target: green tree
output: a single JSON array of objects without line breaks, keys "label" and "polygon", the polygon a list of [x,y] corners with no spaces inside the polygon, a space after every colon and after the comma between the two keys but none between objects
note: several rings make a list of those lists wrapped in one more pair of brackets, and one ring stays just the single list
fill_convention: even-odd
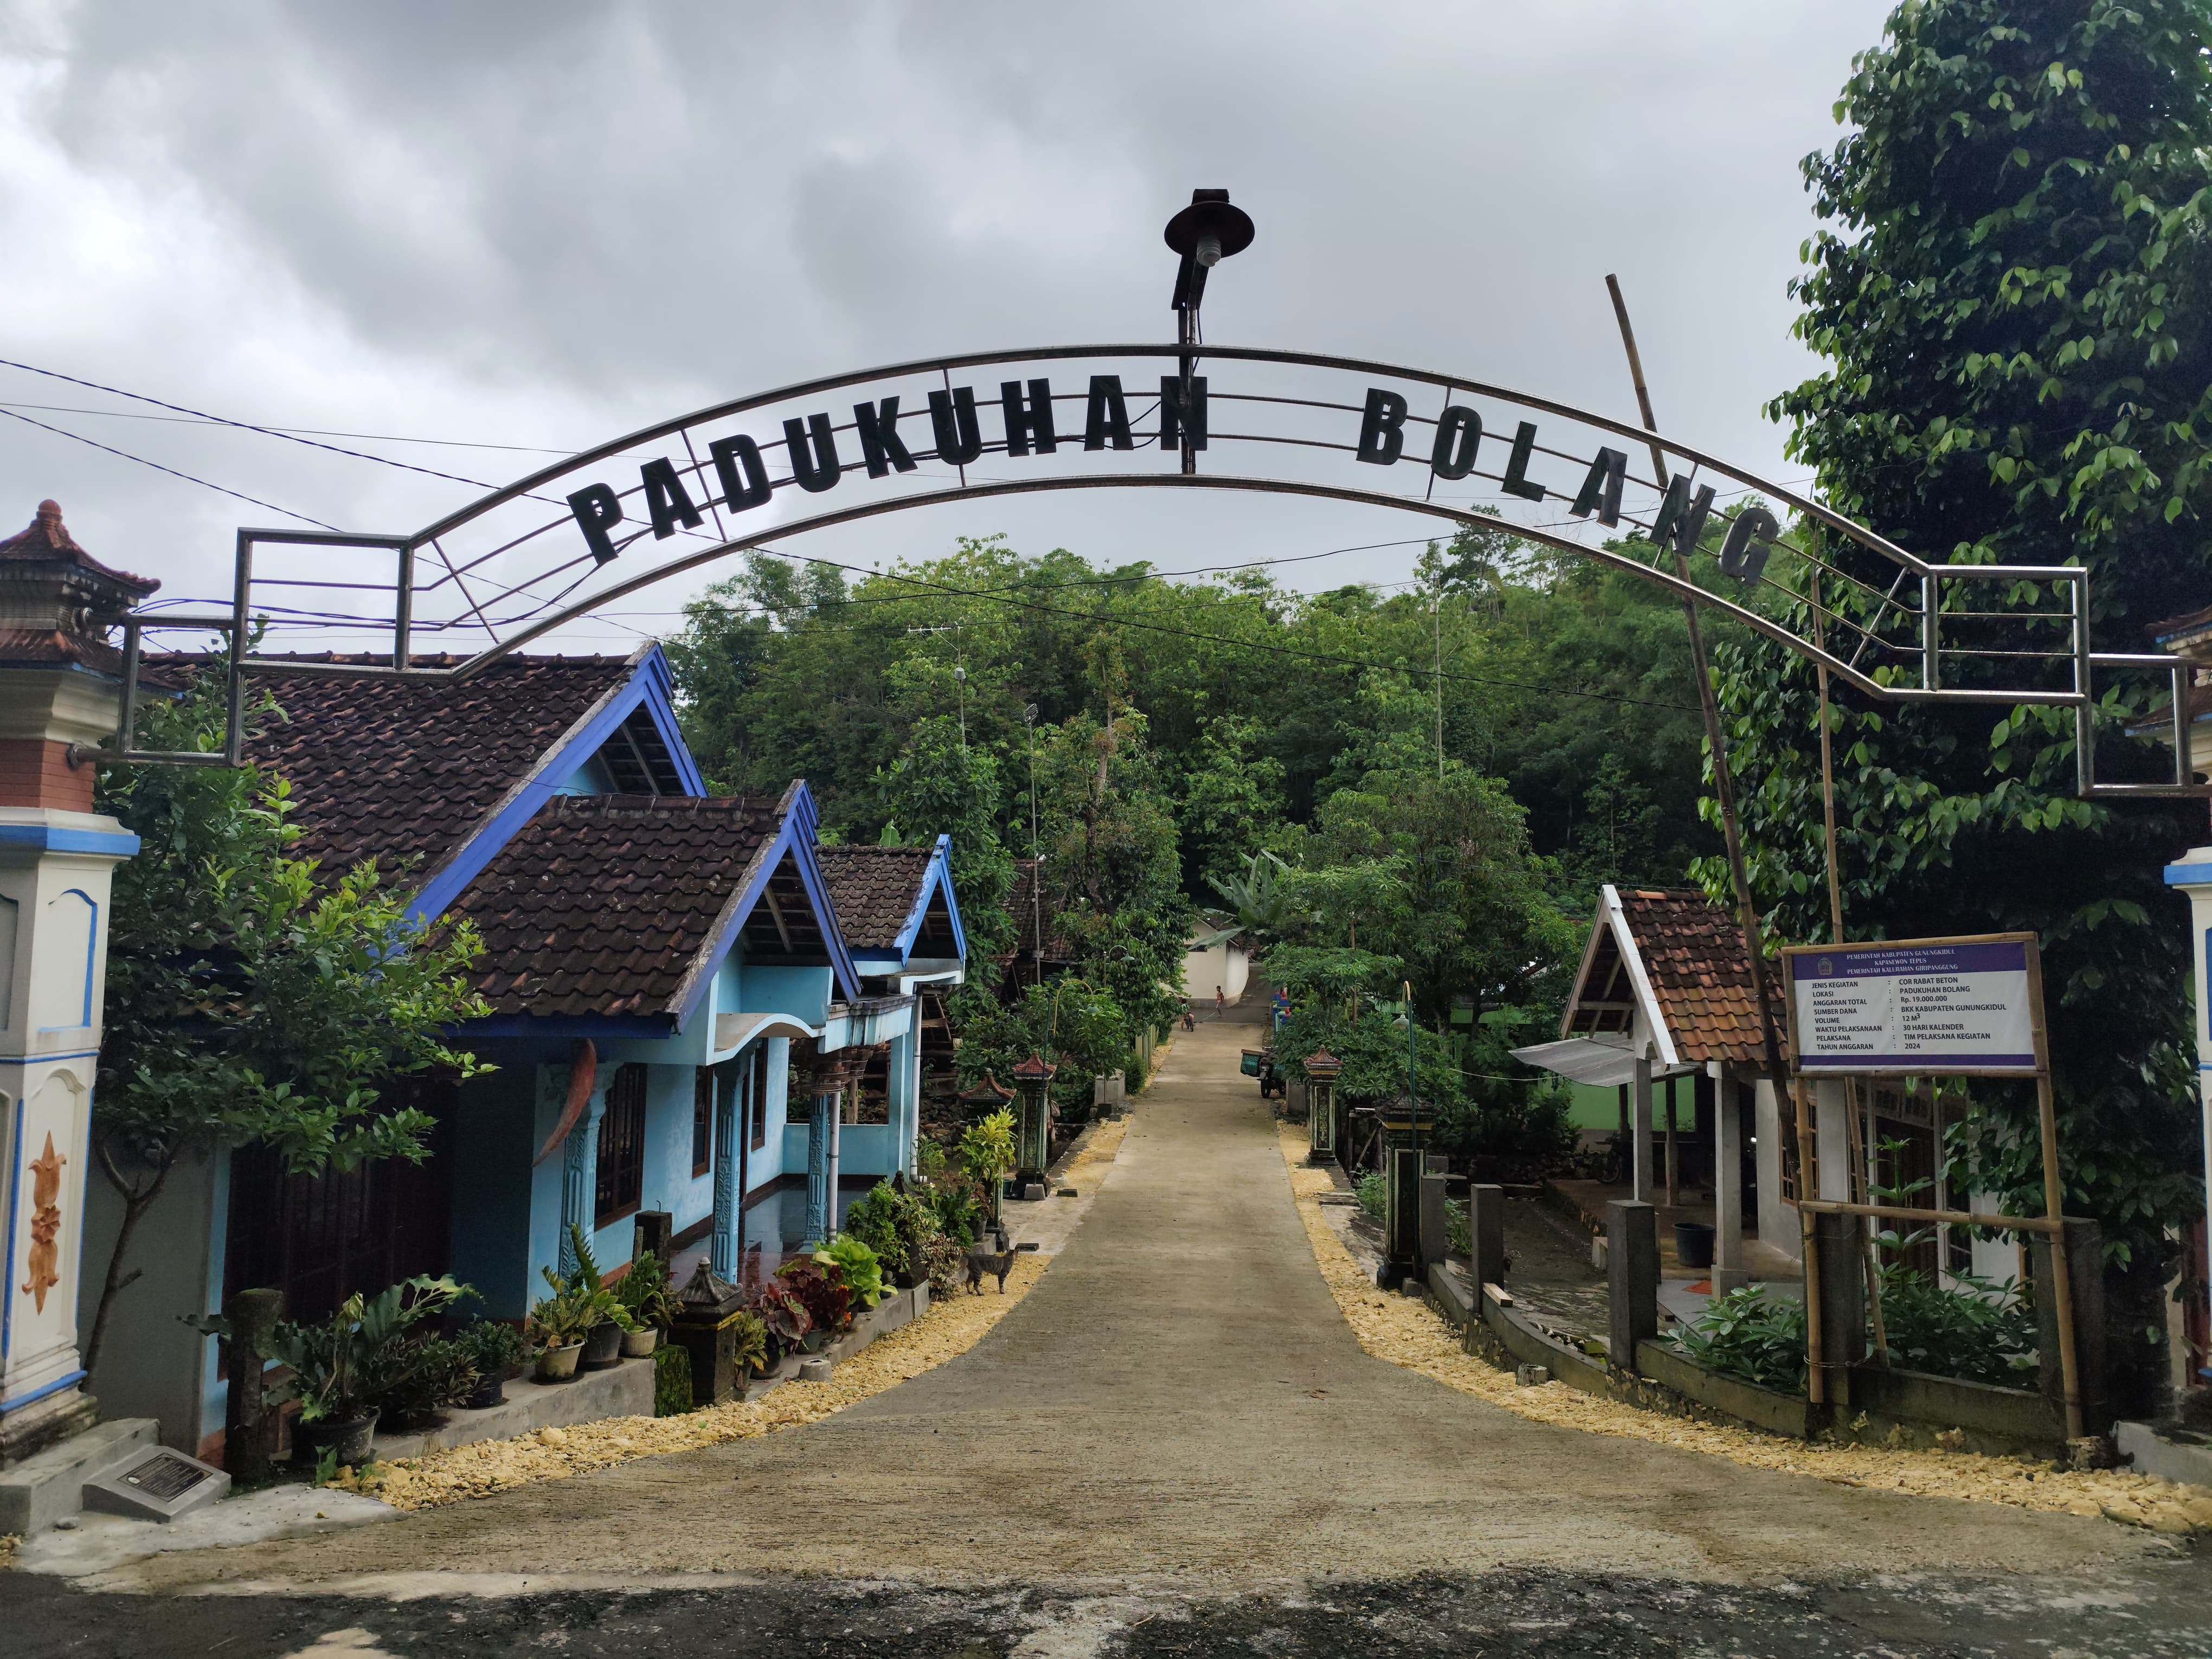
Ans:
[{"label": "green tree", "polygon": [[1208,723],[1182,775],[1176,813],[1185,891],[1201,899],[1221,881],[1237,878],[1254,854],[1285,820],[1285,769],[1279,760],[1258,751],[1261,722],[1246,715],[1224,714]]},{"label": "green tree", "polygon": [[[482,946],[468,923],[430,932],[406,913],[406,895],[383,885],[371,861],[332,878],[289,853],[297,839],[287,782],[254,769],[141,767],[106,769],[98,781],[98,806],[142,837],[142,852],[116,869],[107,958],[107,1019],[98,1069],[93,1129],[95,1164],[122,1200],[123,1215],[85,1351],[88,1369],[97,1361],[118,1294],[143,1271],[126,1267],[135,1233],[181,1157],[192,1149],[250,1145],[274,1146],[294,1173],[349,1168],[368,1158],[426,1157],[432,1120],[417,1108],[386,1100],[394,1080],[441,1068],[465,1078],[487,1068],[446,1039],[452,1025],[490,1012],[463,976]],[[220,681],[201,681],[182,700],[147,708],[143,741],[152,749],[212,750],[221,743],[223,692]]]},{"label": "green tree", "polygon": [[[2207,433],[2212,431],[2212,8],[2198,0],[1924,0],[1893,14],[1882,45],[1858,58],[1836,112],[1854,130],[1803,167],[1825,227],[1808,245],[1798,334],[1830,367],[1773,404],[1830,504],[1929,559],[2081,565],[2093,573],[2093,638],[2101,648],[2142,649],[2144,624],[2202,605],[2206,575]],[[2201,1210],[2185,990],[2190,964],[2158,867],[2201,831],[2202,807],[2074,799],[2071,711],[2022,708],[1996,720],[1966,708],[1852,705],[1838,708],[1839,849],[1853,933],[1905,936],[2033,928],[2044,943],[2068,1210],[2100,1218],[2110,1244],[2106,1298],[2123,1411],[2149,1409],[2166,1368],[2160,1290],[2172,1259],[2167,1229]],[[1756,886],[1786,937],[1826,937],[1811,672],[1773,647],[1752,641],[1715,653],[1739,767]],[[1955,1177],[2039,1210],[2042,1187],[2029,1091],[1982,1085]],[[2100,766],[2108,774],[2151,775],[2157,762],[2118,729],[2153,690],[2102,686]],[[2051,590],[1971,591],[1990,608],[2053,609]],[[2049,647],[2055,625],[2021,621],[2002,643]],[[1859,580],[1887,582],[1888,573],[1844,549],[1837,558]],[[1844,614],[1865,625],[1872,605],[1844,596]],[[1978,664],[1960,659],[1954,684],[1975,684]]]}]

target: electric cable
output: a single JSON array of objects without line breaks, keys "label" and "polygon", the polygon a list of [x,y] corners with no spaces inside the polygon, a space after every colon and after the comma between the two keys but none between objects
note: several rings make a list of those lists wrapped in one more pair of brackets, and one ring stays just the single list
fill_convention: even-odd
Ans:
[{"label": "electric cable", "polygon": [[138,464],[325,530],[336,532],[337,527],[293,510],[246,495],[149,459],[35,419],[10,409],[0,407],[0,414],[57,435],[60,435]]}]

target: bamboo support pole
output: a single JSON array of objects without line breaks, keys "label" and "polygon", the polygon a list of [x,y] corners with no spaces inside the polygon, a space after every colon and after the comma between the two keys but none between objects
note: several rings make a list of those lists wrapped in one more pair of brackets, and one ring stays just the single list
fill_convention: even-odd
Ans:
[{"label": "bamboo support pole", "polygon": [[2063,1223],[2046,1217],[2024,1217],[2004,1214],[1977,1214],[1938,1208],[1927,1208],[1801,1198],[1797,1207],[1808,1212],[1848,1214],[1895,1220],[1973,1226],[1986,1226],[2007,1231],[2058,1233]]},{"label": "bamboo support pole", "polygon": [[1818,1243],[1814,1218],[1815,1212],[1808,1189],[1814,1190],[1816,1164],[1810,1128],[1810,1099],[1801,1076],[1795,1085],[1798,1173],[1796,1206],[1801,1218],[1802,1255],[1807,1314],[1807,1344],[1809,1401],[1817,1405],[1826,1401],[1825,1346],[1821,1334],[1821,1307],[1818,1269]]},{"label": "bamboo support pole", "polygon": [[2057,1329],[2068,1438],[2079,1439],[2085,1431],[2073,1316],[2069,1259],[2063,1228],[2062,1182],[2059,1171],[2054,1100],[2044,1007],[2039,948],[2032,945],[2027,952],[2031,1000],[2046,1217],[2053,1223],[2050,1253],[2052,1310]]},{"label": "bamboo support pole", "polygon": [[[1862,1091],[1855,1082],[1846,1082],[1846,1112],[1853,1176],[1849,1187],[1871,1206],[1873,1200],[1874,1148],[1872,1145],[1872,1091],[1864,1091],[1864,1116],[1863,1121],[1858,1097]],[[1859,1251],[1866,1281],[1869,1318],[1875,1351],[1883,1366],[1889,1363],[1879,1281],[1877,1231],[1874,1217],[1869,1216],[1862,1225],[1862,1247]]]}]

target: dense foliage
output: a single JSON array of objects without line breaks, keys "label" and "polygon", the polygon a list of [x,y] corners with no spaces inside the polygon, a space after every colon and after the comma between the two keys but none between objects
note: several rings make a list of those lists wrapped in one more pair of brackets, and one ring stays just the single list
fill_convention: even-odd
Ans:
[{"label": "dense foliage", "polygon": [[[2100,649],[2144,650],[2146,625],[2202,607],[2209,574],[2203,512],[2212,499],[2212,246],[2205,218],[2212,174],[2212,7],[2199,0],[1930,0],[1899,8],[1881,46],[1861,56],[1836,112],[1853,130],[1804,167],[1826,228],[1808,244],[1798,333],[1830,366],[1773,405],[1832,505],[1935,561],[2085,565],[2093,574],[2093,641]],[[2159,866],[2204,834],[2202,806],[2076,800],[2071,712],[1856,706],[1838,708],[1839,844],[1849,929],[1856,936],[1924,936],[2032,928],[2043,940],[2069,1212],[2100,1218],[2112,1254],[2106,1294],[2124,1406],[2147,1410],[2166,1368],[2159,1292],[2172,1259],[2168,1228],[2201,1209],[2184,944]],[[1721,689],[1737,750],[1754,883],[1787,938],[1826,938],[1812,675],[1765,643],[1736,641],[1718,653]],[[1993,1188],[2039,1212],[2042,1179],[2030,1089],[1982,1085],[1951,1173],[1954,1189]],[[2100,683],[2099,766],[2106,777],[2153,776],[2166,758],[2121,729],[2162,687]],[[1990,609],[2052,611],[2054,590],[2031,585],[2014,592],[1973,592]],[[2049,646],[2063,623],[2022,621],[1987,639],[2008,648]],[[1874,601],[1831,588],[1830,603],[1863,623]],[[1968,686],[1989,664],[1960,657],[1945,672]]]},{"label": "dense foliage", "polygon": [[[963,1081],[999,1078],[1033,1052],[1053,1060],[1062,1110],[1087,1103],[1096,1074],[1138,1068],[1141,1033],[1173,1021],[1184,946],[1194,937],[1237,937],[1299,1001],[1294,1053],[1342,1047],[1354,1098],[1403,1088],[1403,1052],[1355,1002],[1412,989],[1425,1100],[1454,1104],[1453,1135],[1525,1139],[1532,1079],[1462,1010],[1523,1009],[1538,1025],[1555,1017],[1589,894],[1601,879],[1678,880],[1706,834],[1696,819],[1697,728],[1678,609],[1630,579],[1472,533],[1425,555],[1408,592],[1358,586],[1303,596],[1255,568],[1183,583],[1140,563],[1100,569],[1065,551],[1024,558],[997,541],[963,541],[953,554],[847,581],[836,568],[760,556],[696,605],[672,649],[692,746],[719,783],[761,793],[808,777],[830,835],[858,842],[952,836],[956,887],[971,943],[971,975],[951,1004]],[[1036,854],[1045,872],[1034,909],[1007,913],[1014,859]],[[1024,954],[1041,943],[1054,963],[1041,972]]]}]

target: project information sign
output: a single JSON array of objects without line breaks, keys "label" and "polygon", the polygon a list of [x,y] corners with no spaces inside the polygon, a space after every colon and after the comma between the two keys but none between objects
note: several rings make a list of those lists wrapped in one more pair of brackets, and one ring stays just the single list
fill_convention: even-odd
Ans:
[{"label": "project information sign", "polygon": [[2036,1073],[2036,989],[2039,974],[2032,936],[1987,939],[1904,941],[1843,947],[1792,947],[1788,951],[1791,1024],[1797,1068],[1805,1073]]}]

